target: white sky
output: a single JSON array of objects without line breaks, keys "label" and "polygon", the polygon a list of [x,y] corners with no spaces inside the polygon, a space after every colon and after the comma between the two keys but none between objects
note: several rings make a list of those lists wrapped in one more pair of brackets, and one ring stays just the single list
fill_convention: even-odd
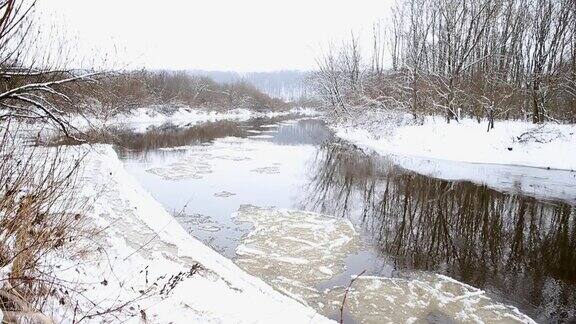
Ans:
[{"label": "white sky", "polygon": [[93,47],[113,58],[118,63],[135,67],[143,66],[151,68],[223,70],[245,71],[267,71],[287,69],[309,70],[314,68],[314,58],[330,41],[337,42],[348,36],[352,30],[357,34],[368,36],[374,23],[388,15],[391,0],[351,0],[347,1],[325,0],[187,0],[40,0],[38,6],[43,19],[63,22],[68,34],[76,35],[77,49],[88,54]]}]

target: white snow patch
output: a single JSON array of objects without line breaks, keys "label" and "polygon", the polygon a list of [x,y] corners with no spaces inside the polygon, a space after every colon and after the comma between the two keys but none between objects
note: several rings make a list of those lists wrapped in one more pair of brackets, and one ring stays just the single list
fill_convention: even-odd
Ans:
[{"label": "white snow patch", "polygon": [[[397,126],[392,129],[370,129],[370,127],[340,125],[334,126],[337,136],[350,141],[364,148],[370,149],[382,154],[386,154],[422,157],[467,162],[530,166],[555,169],[576,170],[576,125],[546,124],[542,126],[520,121],[496,121],[494,129],[487,132],[486,122],[479,123],[471,119],[465,119],[458,122],[446,123],[444,119],[430,117],[425,119],[424,125],[409,125]],[[387,124],[383,119],[382,124]]]}]

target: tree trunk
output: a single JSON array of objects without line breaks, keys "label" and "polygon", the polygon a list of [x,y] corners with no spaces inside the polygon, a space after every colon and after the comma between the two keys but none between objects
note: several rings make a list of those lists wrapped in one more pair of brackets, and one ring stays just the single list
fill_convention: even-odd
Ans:
[{"label": "tree trunk", "polygon": [[532,87],[532,122],[535,124],[542,122],[542,119],[540,106],[539,102],[540,82],[539,78],[538,76],[534,78],[534,79]]}]

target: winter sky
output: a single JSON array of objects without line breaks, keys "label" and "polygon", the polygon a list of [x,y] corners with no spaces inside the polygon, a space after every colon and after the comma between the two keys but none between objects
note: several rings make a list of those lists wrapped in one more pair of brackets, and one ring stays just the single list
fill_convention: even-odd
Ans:
[{"label": "winter sky", "polygon": [[39,0],[38,9],[43,20],[56,22],[61,28],[65,28],[67,37],[73,37],[78,50],[89,55],[108,55],[110,61],[124,66],[155,68],[251,71],[266,71],[292,69],[308,70],[314,68],[314,58],[331,42],[339,42],[352,33],[364,35],[367,42],[373,24],[389,15],[391,0],[363,0],[347,1],[325,0],[165,0],[161,1],[141,0]]}]

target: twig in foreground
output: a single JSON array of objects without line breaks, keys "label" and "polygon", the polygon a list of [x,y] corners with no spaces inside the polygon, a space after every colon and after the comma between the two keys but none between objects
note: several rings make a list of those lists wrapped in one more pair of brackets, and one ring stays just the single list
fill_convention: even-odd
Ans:
[{"label": "twig in foreground", "polygon": [[360,273],[360,274],[353,278],[351,280],[347,288],[346,289],[342,302],[340,309],[340,323],[343,324],[343,316],[344,308],[348,293],[356,279],[357,279],[361,276],[366,272],[366,269]]}]

